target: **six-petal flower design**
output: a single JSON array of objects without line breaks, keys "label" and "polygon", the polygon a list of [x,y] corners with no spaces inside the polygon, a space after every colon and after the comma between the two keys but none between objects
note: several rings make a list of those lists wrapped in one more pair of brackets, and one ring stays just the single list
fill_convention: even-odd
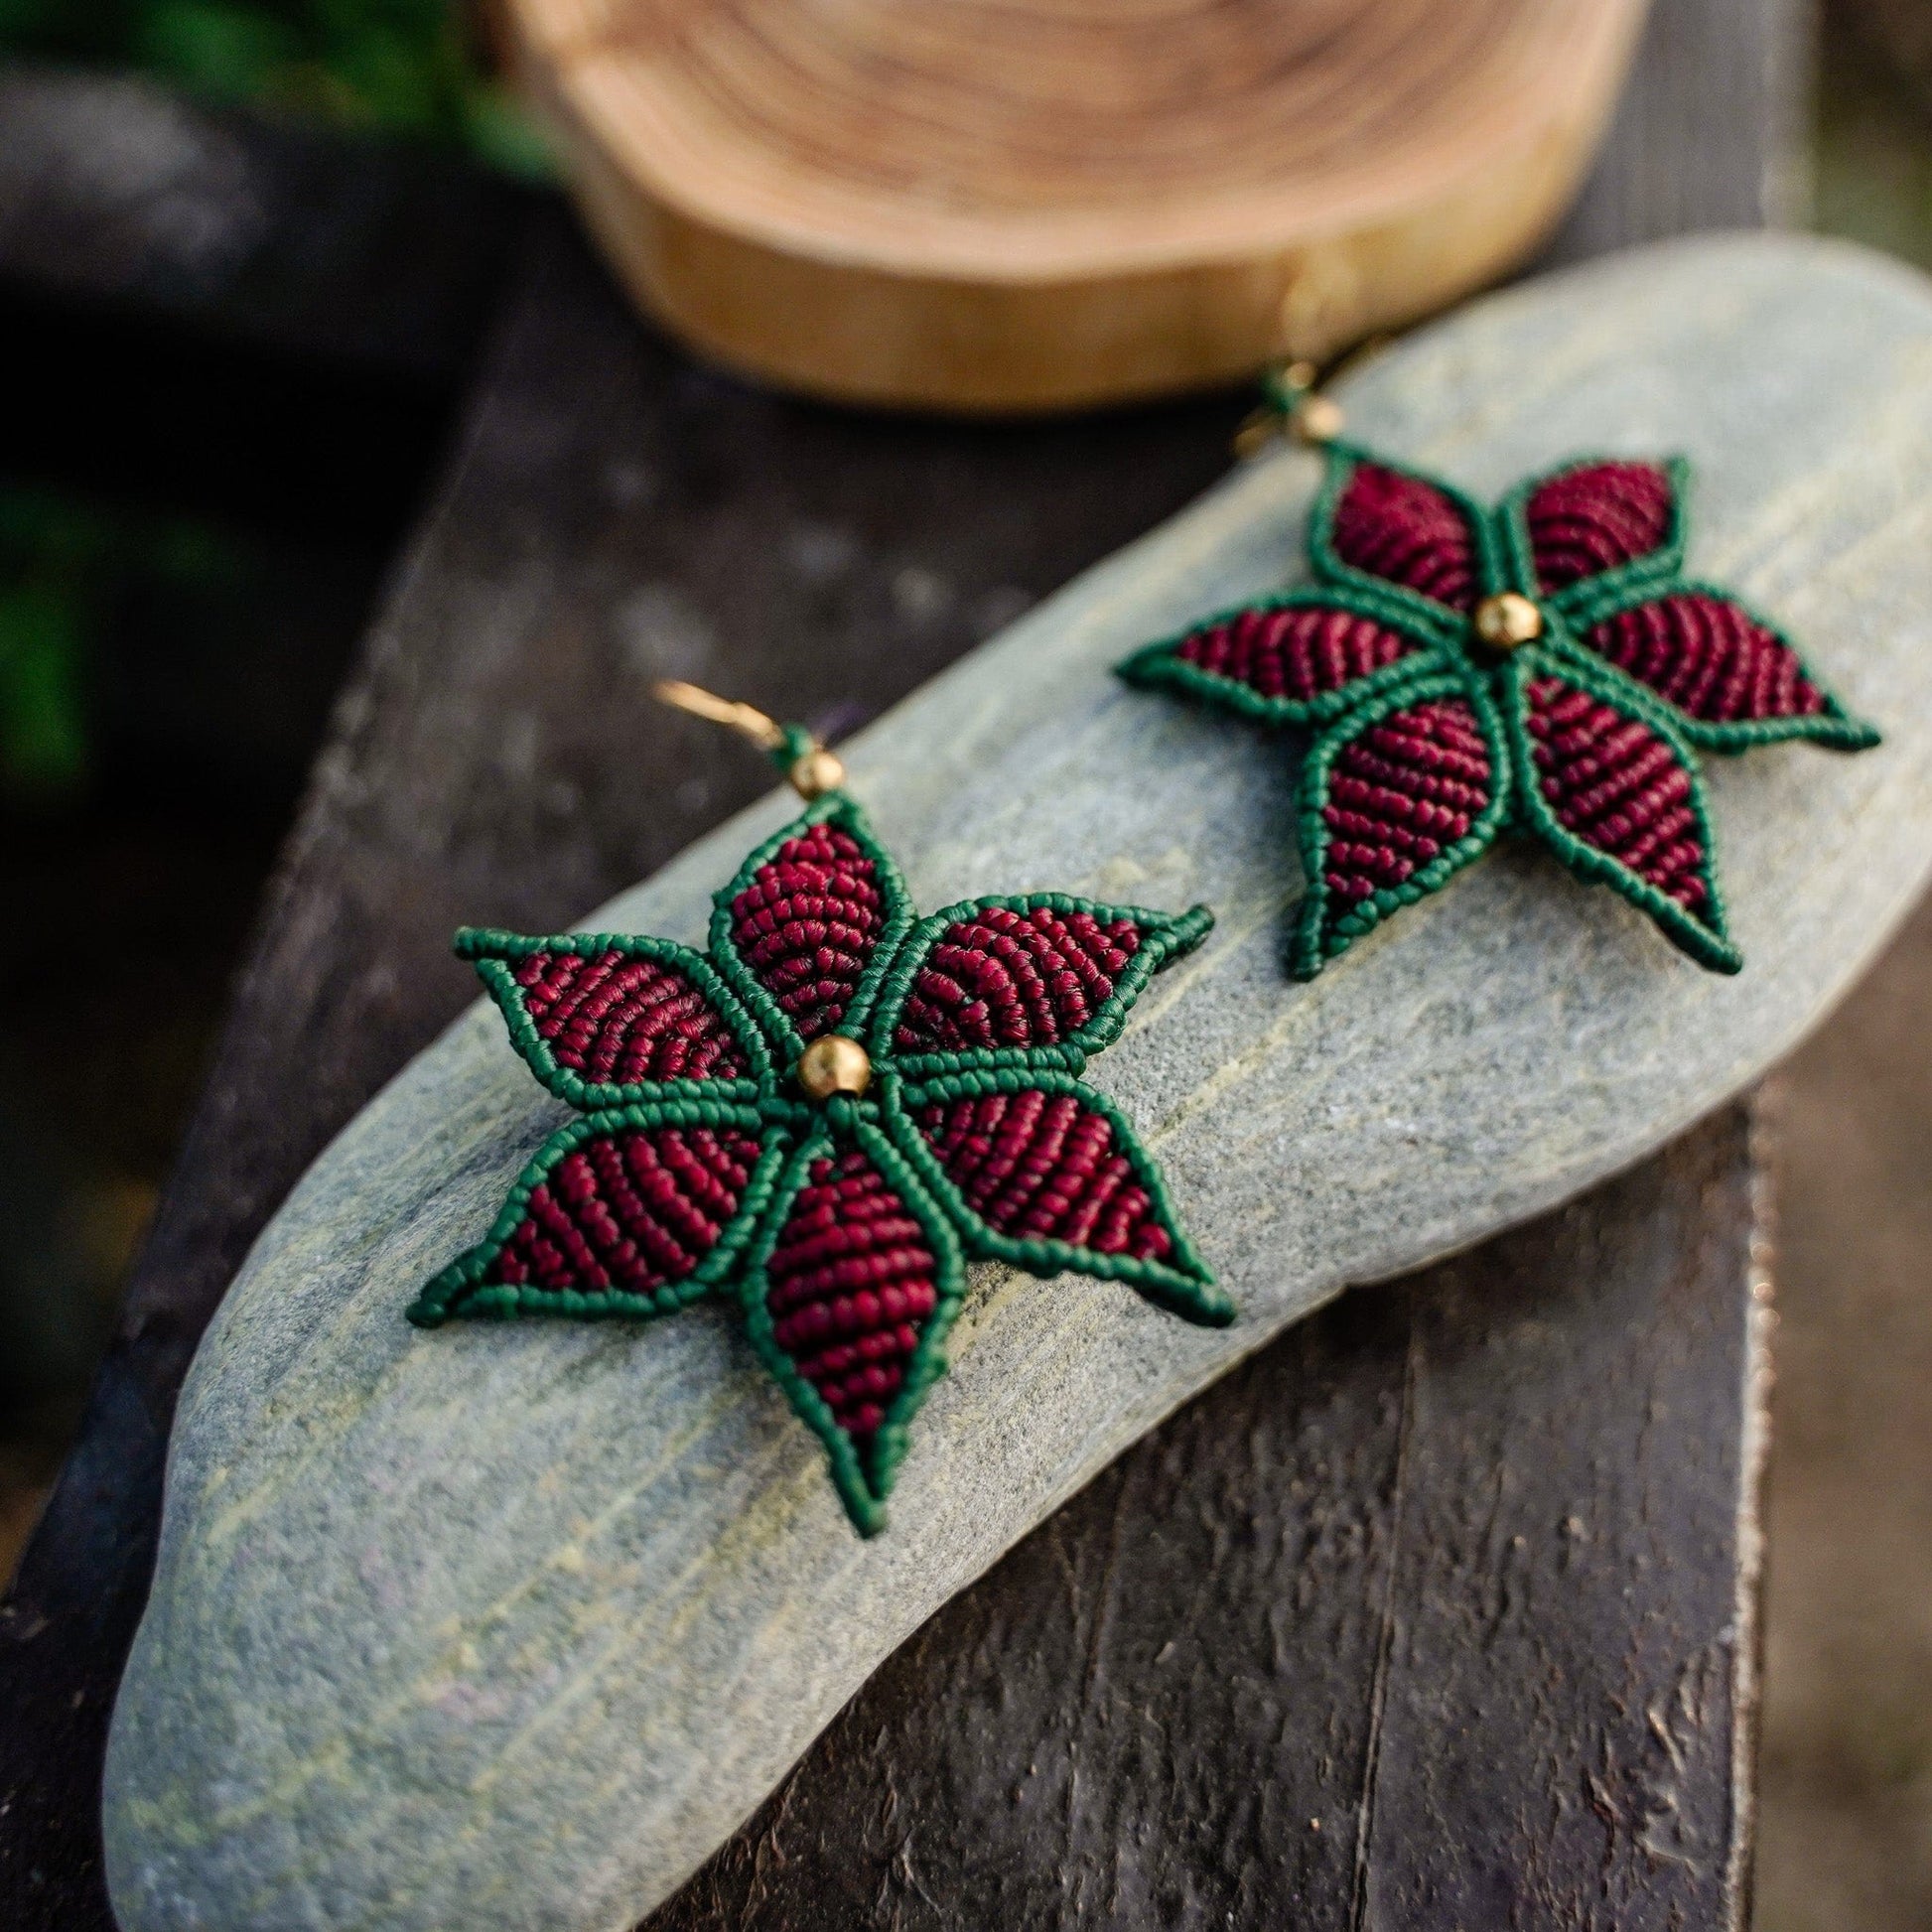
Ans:
[{"label": "six-petal flower design", "polygon": [[1311,585],[1223,612],[1137,653],[1118,668],[1130,683],[1177,689],[1268,724],[1319,727],[1304,770],[1300,841],[1308,886],[1290,963],[1298,978],[1311,976],[1400,907],[1434,892],[1510,828],[1536,835],[1583,881],[1612,886],[1702,965],[1730,973],[1742,963],[1726,934],[1709,814],[1695,755],[1798,738],[1849,751],[1876,744],[1877,733],[1849,716],[1774,625],[1727,592],[1685,575],[1687,465],[1582,460],[1523,484],[1492,511],[1447,484],[1337,442],[1311,523]]},{"label": "six-petal flower design", "polygon": [[757,850],[718,899],[708,954],[646,936],[460,934],[534,1075],[580,1114],[548,1140],[517,1182],[488,1237],[436,1277],[409,1311],[426,1327],[458,1315],[648,1316],[674,1311],[713,1289],[739,1299],[753,1345],[828,1449],[834,1481],[856,1526],[873,1533],[961,1298],[967,1257],[991,1257],[1043,1277],[1070,1270],[1121,1281],[1184,1317],[1222,1324],[1234,1311],[1178,1225],[1158,1170],[1118,1107],[1079,1080],[1086,1061],[1113,1041],[1150,975],[1198,944],[1212,923],[1205,907],[1174,915],[1046,894],[975,899],[917,919],[897,869],[850,798],[833,792]]}]

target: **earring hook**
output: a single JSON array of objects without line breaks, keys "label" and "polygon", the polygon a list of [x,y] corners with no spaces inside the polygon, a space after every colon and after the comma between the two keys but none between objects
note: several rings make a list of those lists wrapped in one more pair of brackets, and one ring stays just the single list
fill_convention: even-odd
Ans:
[{"label": "earring hook", "polygon": [[809,801],[842,787],[846,776],[843,762],[811,733],[796,725],[783,725],[759,708],[743,701],[726,699],[684,680],[664,679],[652,683],[651,695],[666,705],[736,732],[769,756],[801,797]]}]

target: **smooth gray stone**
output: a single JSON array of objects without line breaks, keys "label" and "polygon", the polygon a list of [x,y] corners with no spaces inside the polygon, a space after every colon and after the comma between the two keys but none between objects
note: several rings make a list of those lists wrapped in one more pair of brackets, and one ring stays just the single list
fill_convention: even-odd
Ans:
[{"label": "smooth gray stone", "polygon": [[[981,1270],[877,1540],[851,1533],[809,1436],[718,1306],[649,1325],[466,1324],[424,1335],[402,1319],[416,1286],[486,1227],[519,1168],[558,1120],[481,1004],[405,1071],[323,1157],[261,1239],[201,1349],[177,1421],[158,1575],[115,1713],[104,1797],[109,1883],[125,1928],[623,1928],[671,1890],[751,1810],[887,1651],[1142,1431],[1325,1298],[1475,1241],[1632,1163],[1758,1074],[1826,1011],[1911,903],[1932,859],[1932,284],[1880,259],[1817,241],[1740,236],[1650,249],[1495,297],[1415,338],[1346,387],[1357,436],[1489,494],[1574,453],[1689,453],[1699,472],[1691,565],[1785,619],[1850,706],[1887,733],[1882,749],[1851,758],[1794,745],[1707,762],[1742,975],[1726,980],[1688,964],[1629,906],[1509,845],[1302,987],[1281,970],[1292,900],[1294,736],[1272,738],[1107,676],[1124,651],[1214,607],[1293,577],[1317,463],[1294,450],[1257,464],[938,679],[847,748],[854,784],[928,909],[965,895],[1047,887],[1220,915],[1208,945],[1151,985],[1126,1035],[1091,1071],[1144,1128],[1195,1238],[1245,1311],[1232,1330],[1194,1329],[1114,1285]],[[711,893],[792,805],[773,795],[586,922],[701,940]]]}]

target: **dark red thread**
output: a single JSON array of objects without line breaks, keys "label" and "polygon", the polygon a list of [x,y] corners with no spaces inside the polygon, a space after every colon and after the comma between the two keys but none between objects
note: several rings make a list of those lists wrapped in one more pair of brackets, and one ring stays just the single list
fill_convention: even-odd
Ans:
[{"label": "dark red thread", "polygon": [[999,1234],[1015,1238],[1053,1239],[1100,1254],[1159,1260],[1172,1252],[1173,1240],[1158,1218],[1154,1201],[1116,1143],[1110,1120],[1069,1095],[1029,1088],[928,1106],[917,1117],[945,1172],[974,1210]]},{"label": "dark red thread", "polygon": [[595,1136],[565,1155],[530,1193],[523,1217],[503,1244],[483,1280],[555,1291],[648,1293],[687,1277],[711,1250],[738,1207],[759,1153],[756,1142],[739,1132],[669,1128]]},{"label": "dark red thread", "polygon": [[937,1300],[937,1263],[921,1224],[863,1152],[856,1150],[813,1162],[766,1264],[766,1304],[776,1339],[863,1452],[884,1420]]},{"label": "dark red thread", "polygon": [[1577,467],[1545,482],[1528,498],[1527,515],[1538,580],[1546,590],[1554,591],[1647,556],[1661,547],[1669,533],[1674,497],[1668,474],[1657,465],[1635,462],[1614,462]]},{"label": "dark red thread", "polygon": [[537,952],[518,962],[513,971],[531,1021],[558,1063],[592,1081],[622,1083],[740,1076],[748,1071],[746,1057],[709,1001],[683,973],[655,959],[611,950],[593,955]]},{"label": "dark red thread", "polygon": [[1706,856],[1694,808],[1692,779],[1669,745],[1646,726],[1555,678],[1543,677],[1529,684],[1528,730],[1533,738],[1538,786],[1561,824],[1582,842],[1616,859],[1645,882],[1690,910],[1702,906],[1710,896],[1704,873]]},{"label": "dark red thread", "polygon": [[897,1051],[914,1053],[1056,1043],[1086,1026],[1113,993],[1116,979],[1139,949],[1142,934],[1133,919],[1119,918],[1103,926],[1090,912],[1067,913],[1042,905],[1024,912],[990,905],[944,930],[926,955],[908,991],[893,1040]]},{"label": "dark red thread", "polygon": [[1463,837],[1491,798],[1493,776],[1489,752],[1473,710],[1460,700],[1447,699],[1414,706],[1383,719],[1350,741],[1333,761],[1322,817],[1328,831],[1324,877],[1329,892],[1352,903],[1400,885]]},{"label": "dark red thread", "polygon": [[1587,640],[1606,658],[1691,716],[1706,722],[1736,722],[1817,715],[1827,708],[1823,693],[1805,676],[1798,656],[1785,642],[1732,602],[1707,593],[1683,593],[1654,600],[1595,625]]},{"label": "dark red thread", "polygon": [[738,953],[805,1039],[836,1027],[848,1008],[885,923],[884,903],[872,862],[849,835],[821,822],[785,842],[731,903],[732,937]]},{"label": "dark red thread", "polygon": [[1337,556],[1356,569],[1407,587],[1465,613],[1473,609],[1478,593],[1474,540],[1464,515],[1446,493],[1421,480],[1370,464],[1356,466],[1333,511],[1330,541]]},{"label": "dark red thread", "polygon": [[1276,609],[1258,608],[1240,612],[1185,638],[1174,652],[1178,659],[1245,685],[1265,698],[1305,702],[1333,691],[1359,677],[1416,652],[1417,645],[1397,631],[1345,610],[1303,606]]}]

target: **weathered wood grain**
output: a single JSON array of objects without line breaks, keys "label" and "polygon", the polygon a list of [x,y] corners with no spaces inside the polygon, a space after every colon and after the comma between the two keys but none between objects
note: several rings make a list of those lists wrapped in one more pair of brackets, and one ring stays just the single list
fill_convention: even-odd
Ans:
[{"label": "weathered wood grain", "polygon": [[1765,1261],[1745,1115],[1729,1110],[1624,1179],[1474,1254],[1398,1285],[1354,1295],[1297,1328],[1146,1439],[894,1654],[734,1842],[649,1922],[650,1932],[831,1932],[1006,1926],[1487,1927],[1612,1924],[1622,1932],[1732,1924],[1749,1841],[1739,1758],[1751,1714],[1752,1566],[1684,1560],[1749,1533],[1763,1311],[1735,1291]]}]

